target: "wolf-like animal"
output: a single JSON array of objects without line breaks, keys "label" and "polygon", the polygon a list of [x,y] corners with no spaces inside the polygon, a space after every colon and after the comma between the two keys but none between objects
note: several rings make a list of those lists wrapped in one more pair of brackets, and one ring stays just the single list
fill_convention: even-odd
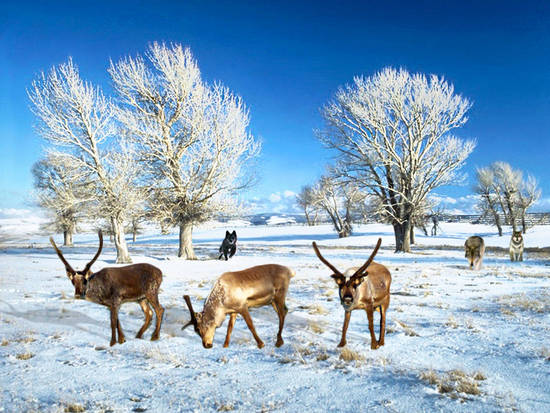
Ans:
[{"label": "wolf-like animal", "polygon": [[221,245],[219,249],[220,254],[218,259],[224,257],[226,261],[234,255],[236,251],[237,245],[237,235],[235,230],[231,233],[226,231],[225,239],[223,240]]},{"label": "wolf-like animal", "polygon": [[471,236],[466,240],[465,245],[465,256],[468,260],[471,269],[478,270],[482,267],[481,266],[485,250],[484,239],[478,236]]},{"label": "wolf-like animal", "polygon": [[510,243],[510,257],[511,261],[523,261],[524,240],[521,231],[513,231]]}]

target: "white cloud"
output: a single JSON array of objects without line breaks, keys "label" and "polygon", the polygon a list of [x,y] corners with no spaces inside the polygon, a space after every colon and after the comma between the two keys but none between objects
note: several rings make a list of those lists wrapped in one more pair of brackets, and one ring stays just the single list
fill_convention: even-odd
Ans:
[{"label": "white cloud", "polygon": [[269,196],[269,198],[270,202],[275,203],[280,201],[281,200],[281,196],[277,193],[274,193]]},{"label": "white cloud", "polygon": [[296,195],[296,193],[292,191],[289,190],[285,190],[283,193],[284,197],[287,198],[295,197]]}]

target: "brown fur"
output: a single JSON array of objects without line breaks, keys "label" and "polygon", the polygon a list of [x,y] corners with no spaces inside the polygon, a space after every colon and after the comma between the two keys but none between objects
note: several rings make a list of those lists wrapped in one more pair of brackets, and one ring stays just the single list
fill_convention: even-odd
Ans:
[{"label": "brown fur", "polygon": [[228,347],[232,330],[237,314],[242,314],[260,349],[264,346],[262,340],[258,337],[248,310],[250,308],[271,304],[279,316],[279,330],[277,336],[276,346],[280,347],[284,342],[282,338],[282,331],[287,310],[285,301],[290,279],[295,274],[290,268],[275,264],[267,264],[249,268],[241,271],[231,272],[226,272],[219,277],[205,303],[202,313],[194,312],[189,296],[184,296],[191,315],[191,321],[184,326],[193,325],[196,333],[202,338],[203,347],[211,349],[215,329],[221,325],[229,313],[230,317],[224,347]]},{"label": "brown fur", "polygon": [[[320,260],[334,272],[331,276],[335,281],[339,288],[339,292],[341,303],[345,311],[345,316],[341,340],[337,347],[342,347],[346,345],[346,335],[352,310],[361,309],[366,311],[369,324],[369,329],[371,337],[371,349],[376,349],[384,345],[386,313],[390,302],[390,295],[391,275],[388,269],[383,265],[372,261],[378,250],[382,240],[380,238],[376,247],[370,257],[362,267],[354,267],[350,268],[343,273],[339,271],[322,256],[315,243],[313,243],[313,247]],[[374,310],[380,311],[380,331],[378,341],[376,338],[374,330]]]},{"label": "brown fur", "polygon": [[147,263],[135,264],[122,267],[108,267],[94,273],[91,272],[91,266],[100,254],[103,243],[101,231],[99,234],[100,244],[98,251],[93,259],[88,263],[83,271],[75,271],[65,259],[51,237],[50,241],[58,256],[65,265],[67,275],[75,287],[75,298],[86,300],[109,307],[111,315],[111,327],[112,333],[110,345],[114,345],[117,341],[117,331],[119,344],[125,343],[125,338],[118,317],[118,312],[120,305],[126,302],[139,302],[145,317],[145,322],[135,337],[140,338],[150,325],[153,313],[150,306],[156,311],[156,326],[150,340],[158,340],[164,311],[158,300],[158,291],[163,278],[161,270]]}]

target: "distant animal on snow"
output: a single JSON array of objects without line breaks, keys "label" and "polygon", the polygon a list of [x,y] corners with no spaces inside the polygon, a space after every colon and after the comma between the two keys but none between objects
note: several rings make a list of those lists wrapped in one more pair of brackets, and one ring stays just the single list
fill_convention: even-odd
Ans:
[{"label": "distant animal on snow", "polygon": [[231,233],[228,232],[230,231],[226,231],[225,239],[223,240],[221,245],[219,249],[220,254],[218,259],[224,257],[226,261],[234,255],[236,251],[237,245],[237,235],[235,230]]},{"label": "distant animal on snow", "polygon": [[510,257],[511,261],[523,261],[524,240],[521,231],[513,231],[510,243]]},{"label": "distant animal on snow", "polygon": [[[346,335],[352,310],[361,309],[366,311],[368,319],[369,329],[371,337],[371,349],[376,349],[384,345],[386,314],[390,301],[390,293],[391,275],[389,271],[384,265],[372,261],[382,243],[380,238],[375,248],[368,260],[360,267],[353,267],[348,269],[343,273],[337,269],[322,256],[315,242],[313,242],[313,248],[320,261],[333,271],[332,277],[338,286],[341,304],[345,311],[345,316],[341,340],[337,347],[342,347],[346,345]],[[380,327],[379,338],[377,341],[374,330],[374,311],[380,311]]]},{"label": "distant animal on snow", "polygon": [[118,317],[118,311],[121,304],[127,302],[138,302],[145,316],[145,322],[137,334],[136,338],[141,338],[143,333],[147,330],[151,323],[153,315],[152,306],[156,314],[156,325],[151,340],[158,340],[164,311],[158,300],[158,293],[162,278],[161,270],[147,263],[136,264],[119,267],[108,267],[92,274],[91,267],[101,253],[103,244],[103,236],[99,230],[99,249],[93,258],[82,271],[75,271],[66,260],[51,236],[50,241],[58,256],[65,266],[66,273],[75,288],[75,299],[85,299],[106,306],[110,308],[112,334],[110,343],[112,347],[117,341],[116,335],[118,331],[118,344],[126,342]]},{"label": "distant animal on snow", "polygon": [[221,326],[227,314],[230,315],[224,347],[228,347],[232,330],[238,313],[242,316],[253,335],[257,343],[258,348],[262,348],[264,344],[257,334],[248,310],[250,308],[271,304],[277,313],[279,320],[279,328],[277,336],[276,347],[280,347],[284,342],[282,338],[282,331],[287,310],[285,301],[290,279],[296,274],[292,269],[278,264],[268,264],[252,267],[244,270],[224,273],[219,277],[205,302],[202,312],[198,313],[194,312],[189,296],[185,294],[184,299],[190,311],[191,320],[183,326],[182,330],[192,324],[196,333],[201,337],[204,349],[212,347],[215,330]]},{"label": "distant animal on snow", "polygon": [[478,236],[471,236],[466,240],[465,245],[465,256],[468,260],[471,269],[478,270],[481,268],[483,258],[485,250],[484,239]]}]

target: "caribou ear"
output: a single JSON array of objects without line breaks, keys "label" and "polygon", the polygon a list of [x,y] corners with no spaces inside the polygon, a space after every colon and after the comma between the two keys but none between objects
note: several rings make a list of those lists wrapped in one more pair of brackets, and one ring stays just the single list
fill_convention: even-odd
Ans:
[{"label": "caribou ear", "polygon": [[344,282],[344,278],[341,275],[337,274],[333,274],[332,273],[331,278],[333,278],[337,285],[341,286]]},{"label": "caribou ear", "polygon": [[354,287],[356,287],[360,285],[363,281],[364,279],[368,274],[368,272],[366,272],[362,274],[357,276],[358,277],[354,278],[352,282]]}]

